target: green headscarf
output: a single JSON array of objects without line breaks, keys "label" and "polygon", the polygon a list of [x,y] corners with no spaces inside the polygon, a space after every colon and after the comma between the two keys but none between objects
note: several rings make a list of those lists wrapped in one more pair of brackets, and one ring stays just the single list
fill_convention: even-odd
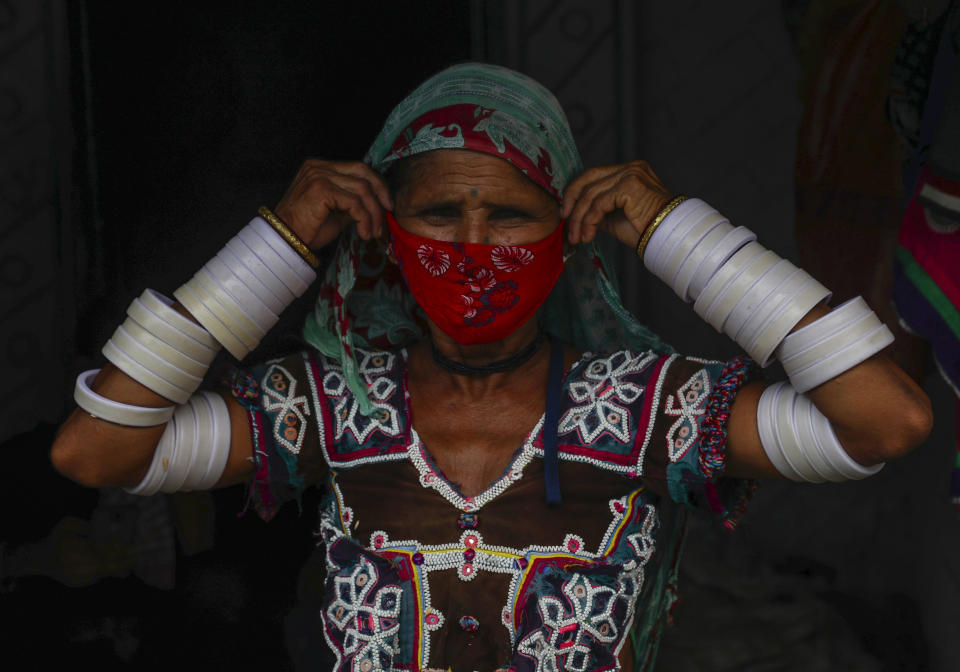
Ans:
[{"label": "green headscarf", "polygon": [[[446,148],[478,148],[469,144],[469,137],[486,136],[489,153],[507,158],[521,169],[528,164],[526,175],[560,200],[564,188],[583,168],[566,116],[553,94],[536,81],[520,73],[498,66],[476,63],[454,65],[429,78],[394,108],[364,159],[366,163],[383,173],[398,159],[423,152]],[[352,228],[341,236],[335,261],[328,269],[315,310],[304,325],[304,338],[322,353],[338,361],[363,413],[372,413],[366,386],[359,373],[356,349],[394,349],[421,340],[427,335],[425,318],[404,285],[398,272],[375,243],[363,243]],[[636,319],[622,306],[614,272],[597,243],[579,249],[566,263],[565,270],[539,314],[544,330],[584,351],[600,352],[622,348],[672,350]],[[451,132],[445,132],[444,111],[458,106],[459,122],[465,105],[475,106],[470,128],[450,123]]]}]

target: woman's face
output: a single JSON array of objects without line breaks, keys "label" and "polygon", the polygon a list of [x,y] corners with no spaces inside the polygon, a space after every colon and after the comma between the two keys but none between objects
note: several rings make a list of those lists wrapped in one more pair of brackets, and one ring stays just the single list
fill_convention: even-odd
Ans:
[{"label": "woman's face", "polygon": [[515,245],[528,244],[546,238],[560,222],[559,205],[549,194],[524,176],[506,160],[477,151],[454,149],[441,149],[415,156],[407,179],[394,196],[394,216],[404,229],[416,235],[451,242]]}]

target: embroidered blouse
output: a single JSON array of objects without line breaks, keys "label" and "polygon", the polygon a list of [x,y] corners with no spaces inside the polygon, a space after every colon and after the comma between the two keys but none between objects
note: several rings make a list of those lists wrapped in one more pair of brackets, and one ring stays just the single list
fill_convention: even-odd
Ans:
[{"label": "embroidered blouse", "polygon": [[375,412],[362,416],[338,365],[315,351],[307,351],[233,375],[233,393],[246,406],[253,436],[256,471],[251,491],[254,505],[265,520],[313,484],[326,488],[320,515],[320,538],[325,547],[328,574],[323,612],[324,636],[336,656],[338,671],[451,669],[468,671],[613,670],[636,613],[646,570],[657,550],[658,508],[668,502],[709,509],[731,526],[746,501],[750,483],[723,478],[726,423],[734,394],[755,370],[745,357],[724,363],[649,352],[621,351],[603,355],[586,354],[565,374],[558,432],[562,505],[552,509],[545,502],[540,420],[516,451],[505,472],[478,496],[466,497],[439,470],[411,423],[405,373],[405,352],[360,352],[359,374],[368,385]]}]

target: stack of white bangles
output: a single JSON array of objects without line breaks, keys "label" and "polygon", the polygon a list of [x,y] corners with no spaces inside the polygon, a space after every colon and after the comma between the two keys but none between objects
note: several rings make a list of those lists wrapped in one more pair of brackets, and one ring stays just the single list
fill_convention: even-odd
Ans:
[{"label": "stack of white bangles", "polygon": [[763,367],[778,357],[793,384],[782,383],[769,387],[760,398],[758,425],[763,446],[772,463],[784,476],[796,480],[817,482],[862,478],[877,472],[883,465],[864,468],[846,454],[827,420],[803,393],[851,369],[893,342],[893,335],[860,297],[847,302],[823,317],[791,333],[801,319],[813,308],[831,297],[830,291],[801,269],[756,242],[756,236],[745,227],[734,227],[721,214],[700,199],[687,199],[674,207],[650,236],[643,254],[644,265],[686,302],[694,302],[694,311],[720,332],[727,334]]},{"label": "stack of white bangles", "polygon": [[128,306],[126,321],[119,326],[102,350],[107,359],[127,375],[163,397],[179,405],[156,408],[128,405],[103,397],[90,388],[99,370],[85,371],[78,376],[74,396],[79,406],[94,416],[121,425],[140,427],[167,424],[146,477],[129,492],[140,494],[209,488],[218,481],[225,467],[230,447],[230,419],[226,403],[219,395],[209,392],[194,394],[222,345],[239,360],[255,348],[289,303],[302,294],[317,277],[312,267],[262,218],[258,216],[174,294],[199,324],[175,311],[172,301],[149,288]]}]

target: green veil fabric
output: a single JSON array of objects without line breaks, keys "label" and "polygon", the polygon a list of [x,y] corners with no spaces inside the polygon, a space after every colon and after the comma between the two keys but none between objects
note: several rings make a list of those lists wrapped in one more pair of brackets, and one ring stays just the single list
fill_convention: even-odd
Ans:
[{"label": "green veil fabric", "polygon": [[[503,67],[467,62],[439,72],[417,88],[394,109],[363,160],[382,173],[398,159],[421,152],[458,146],[447,137],[410,126],[422,114],[453,105],[469,104],[504,114],[510,123],[501,126],[504,141],[531,146],[549,156],[550,176],[558,194],[582,169],[582,163],[565,115],[555,96],[535,80]],[[313,313],[307,317],[303,332],[306,341],[341,365],[347,383],[359,402],[362,414],[373,412],[365,382],[359,374],[358,349],[397,349],[428,337],[426,320],[380,243],[361,241],[353,228],[341,235],[335,257],[327,269]],[[547,332],[585,352],[605,352],[624,348],[673,352],[672,348],[639,322],[622,304],[612,255],[603,253],[604,242],[595,242],[576,250],[566,263],[563,274],[539,313],[540,324]],[[655,660],[656,646],[672,597],[677,565],[671,559],[682,543],[684,515],[679,512],[661,527],[662,560],[658,569],[648,572],[644,606],[634,622],[633,639],[637,670],[650,668]],[[403,136],[406,140],[399,152],[395,141]]]},{"label": "green veil fabric", "polygon": [[[553,181],[561,189],[582,170],[582,163],[565,115],[554,95],[533,79],[503,67],[477,63],[466,63],[450,67],[427,80],[394,108],[364,159],[382,173],[401,157],[451,146],[450,139],[439,134],[415,133],[410,124],[424,113],[456,104],[470,104],[504,113],[511,121],[500,142],[539,143],[538,150],[549,156]],[[353,229],[342,234],[334,261],[327,269],[315,309],[304,326],[304,338],[324,354],[340,362],[351,390],[361,402],[361,412],[372,412],[365,385],[358,375],[356,348],[399,348],[426,337],[425,319],[381,247],[360,240]],[[543,329],[583,351],[599,352],[620,348],[673,350],[633,317],[621,303],[616,273],[599,243],[578,249],[567,261],[563,275],[539,313]],[[409,138],[402,152],[394,151],[395,141],[406,134]]]}]

